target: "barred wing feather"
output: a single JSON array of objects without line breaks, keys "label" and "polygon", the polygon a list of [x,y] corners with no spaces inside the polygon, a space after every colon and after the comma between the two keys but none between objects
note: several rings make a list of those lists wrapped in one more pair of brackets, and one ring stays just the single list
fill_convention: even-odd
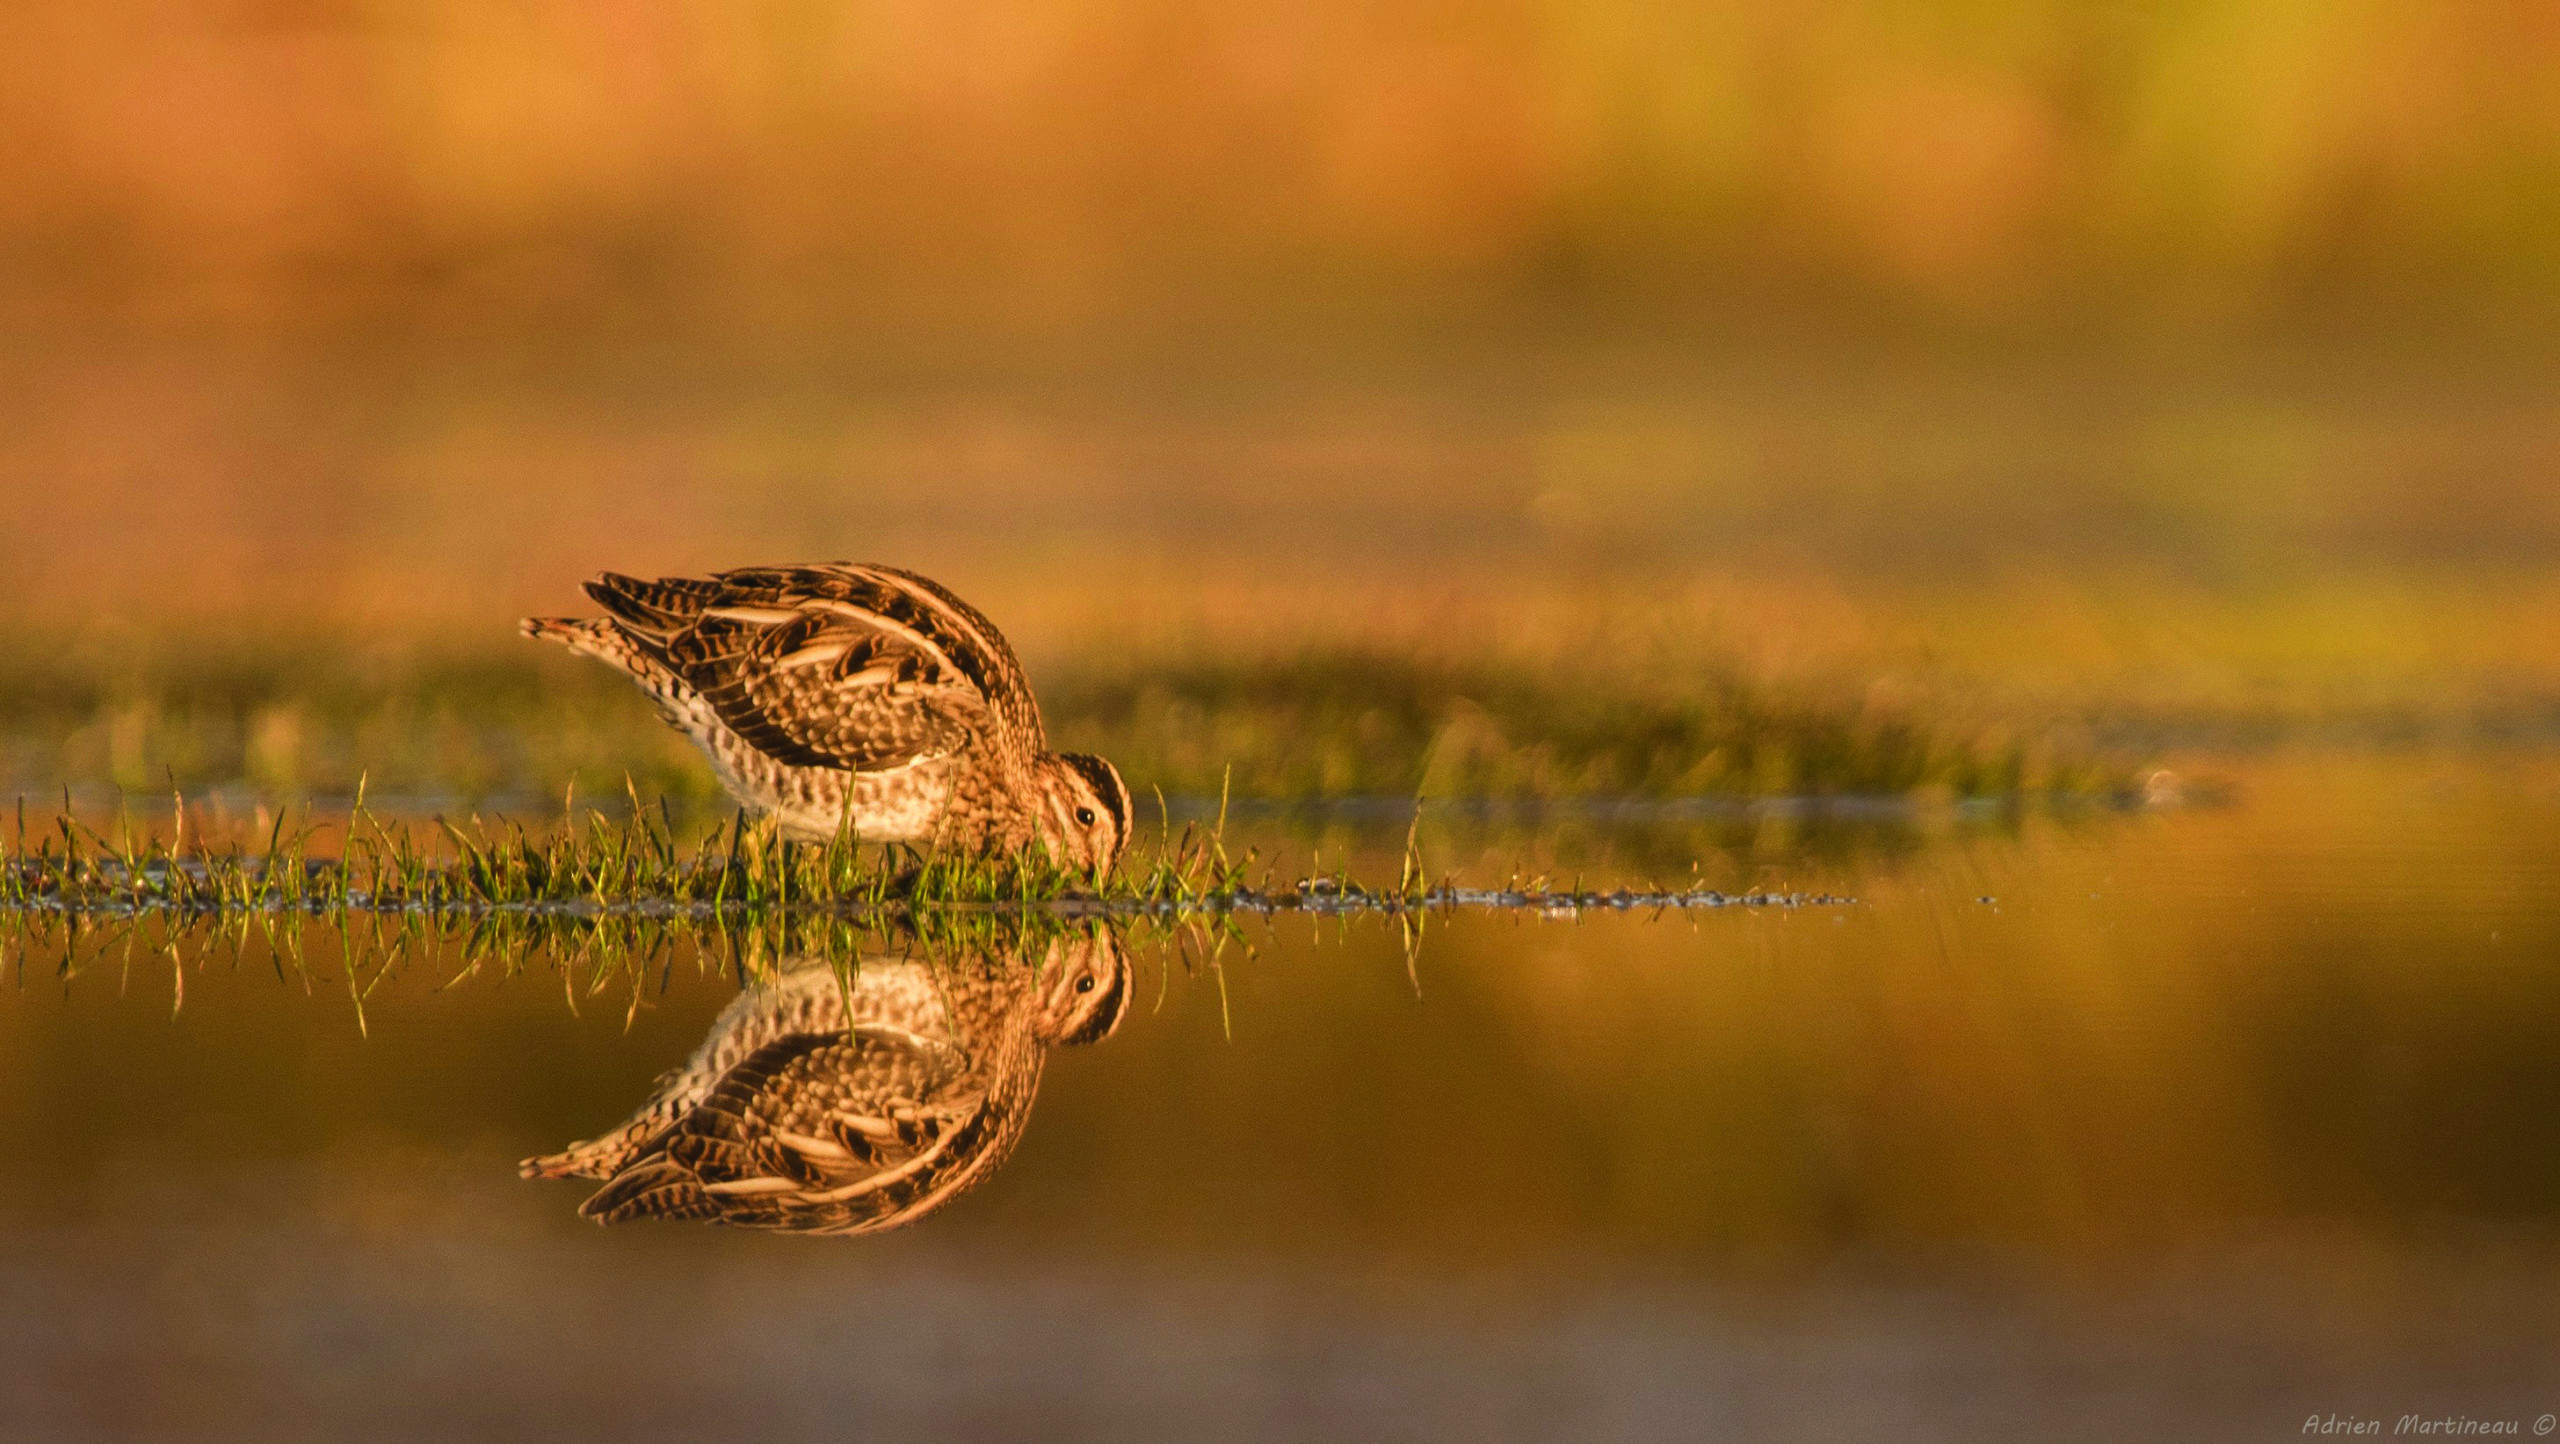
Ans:
[{"label": "barred wing feather", "polygon": [[859,1025],[849,1034],[800,1035],[768,1044],[723,1078],[696,1110],[625,1167],[582,1207],[582,1213],[610,1224],[644,1217],[716,1219],[735,1225],[809,1232],[859,1233],[894,1227],[928,1211],[971,1184],[1009,1147],[1011,1133],[989,1114],[987,1094],[962,1079],[960,1054],[900,1030]]},{"label": "barred wing feather", "polygon": [[843,563],[734,570],[707,579],[667,578],[650,581],[605,572],[585,587],[624,631],[699,694],[725,725],[751,745],[786,764],[875,771],[958,752],[1000,731],[1040,746],[1038,713],[1008,645],[985,618],[929,580],[892,568]]}]

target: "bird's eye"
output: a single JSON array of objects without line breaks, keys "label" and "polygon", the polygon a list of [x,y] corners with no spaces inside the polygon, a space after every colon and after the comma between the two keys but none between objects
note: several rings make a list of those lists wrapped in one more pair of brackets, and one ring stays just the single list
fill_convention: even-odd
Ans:
[{"label": "bird's eye", "polygon": [[1090,827],[1096,822],[1096,816],[1092,809],[1085,807],[1077,807],[1074,816],[1079,825]]},{"label": "bird's eye", "polygon": [[1096,980],[1090,976],[1086,976],[1079,979],[1076,985],[1076,990],[1079,994],[1091,992],[1096,985]]}]

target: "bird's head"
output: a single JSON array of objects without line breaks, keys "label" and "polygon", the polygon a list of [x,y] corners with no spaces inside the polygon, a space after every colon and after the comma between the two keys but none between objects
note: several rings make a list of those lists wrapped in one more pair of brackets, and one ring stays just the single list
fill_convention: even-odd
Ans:
[{"label": "bird's head", "polygon": [[1114,868],[1127,842],[1131,811],[1130,795],[1118,772],[1109,761],[1089,754],[1068,753],[1045,756],[1041,775],[1042,797],[1036,826],[1040,840],[1058,862],[1102,875]]},{"label": "bird's head", "polygon": [[1038,965],[1043,987],[1033,1031],[1043,1043],[1072,1045],[1099,1041],[1113,1033],[1129,1007],[1129,968],[1117,933],[1106,923],[1096,922],[1056,939]]}]

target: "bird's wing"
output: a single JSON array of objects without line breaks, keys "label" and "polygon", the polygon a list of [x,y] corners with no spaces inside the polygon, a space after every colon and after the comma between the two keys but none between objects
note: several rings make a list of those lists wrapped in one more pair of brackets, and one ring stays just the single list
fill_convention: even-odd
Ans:
[{"label": "bird's wing", "polygon": [[1039,743],[1038,714],[1009,646],[984,617],[927,579],[891,568],[839,563],[730,571],[707,578],[638,579],[605,572],[585,587],[631,638],[703,697],[723,723],[749,744],[787,764],[873,771],[956,752],[999,725]]},{"label": "bird's wing", "polygon": [[830,1233],[870,1232],[908,1222],[976,1181],[993,1137],[984,1092],[965,1076],[965,1057],[948,1045],[886,1025],[861,1024],[848,1033],[803,1034],[769,1043],[729,1072],[701,1104],[643,1156],[632,1161],[582,1206],[581,1212],[606,1224],[646,1217],[711,1219],[751,1227]]},{"label": "bird's wing", "polygon": [[[518,1170],[522,1177],[610,1179],[662,1142],[740,1063],[771,1042],[800,1035],[842,1035],[846,1028],[847,987],[824,963],[796,957],[785,961],[774,978],[742,991],[723,1010],[707,1037],[684,1064],[661,1076],[649,1096],[624,1123],[595,1139],[573,1143],[558,1153],[523,1159]],[[918,991],[914,965],[882,962],[857,972],[856,983],[865,989],[864,1002],[875,1008],[909,999]],[[907,1001],[906,1014],[916,1014],[916,1004]]]}]

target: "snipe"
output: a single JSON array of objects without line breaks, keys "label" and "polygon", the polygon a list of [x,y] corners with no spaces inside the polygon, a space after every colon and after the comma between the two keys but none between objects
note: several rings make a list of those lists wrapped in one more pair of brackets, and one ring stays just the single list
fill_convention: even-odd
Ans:
[{"label": "snipe", "polygon": [[1063,864],[1107,871],[1126,843],[1130,794],[1110,763],[1096,756],[1049,752],[1036,700],[1012,650],[989,619],[939,585],[912,572],[876,565],[829,563],[740,569],[701,578],[642,579],[602,572],[583,589],[611,615],[596,619],[527,618],[522,630],[608,662],[640,682],[669,722],[705,749],[731,796],[775,817],[786,838],[826,841],[849,824],[858,838],[986,852],[1042,845]]}]

